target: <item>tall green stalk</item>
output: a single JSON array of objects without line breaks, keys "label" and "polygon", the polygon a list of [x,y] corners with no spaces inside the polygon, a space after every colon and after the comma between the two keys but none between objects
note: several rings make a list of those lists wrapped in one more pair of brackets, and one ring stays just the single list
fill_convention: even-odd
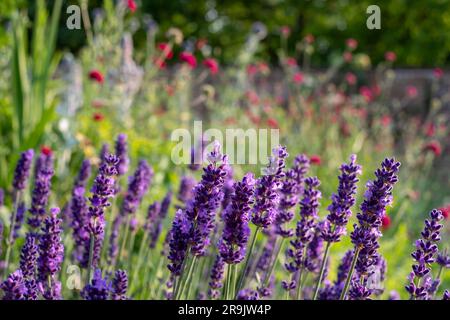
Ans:
[{"label": "tall green stalk", "polygon": [[340,296],[340,300],[345,300],[346,295],[349,288],[350,283],[352,278],[355,266],[359,255],[360,249],[361,248],[356,248],[352,261],[350,270],[349,270],[345,284]]},{"label": "tall green stalk", "polygon": [[313,300],[316,300],[317,298],[321,283],[322,283],[323,278],[326,264],[328,259],[329,251],[331,243],[329,242],[327,242],[325,249],[324,255],[322,260],[321,265],[319,276],[317,280],[317,281],[313,297]]},{"label": "tall green stalk", "polygon": [[241,272],[238,283],[235,289],[236,294],[238,294],[241,289],[242,289],[248,268],[249,266],[250,258],[254,249],[257,237],[258,234],[261,228],[258,226],[255,230],[255,231],[252,238],[250,247],[248,253],[246,257],[244,266]]},{"label": "tall green stalk", "polygon": [[14,205],[12,214],[7,243],[7,249],[5,255],[5,262],[4,273],[3,278],[6,278],[8,274],[12,247],[14,242],[14,235],[15,223],[18,209],[20,201],[21,201],[22,193],[21,191],[18,191],[15,197]]}]

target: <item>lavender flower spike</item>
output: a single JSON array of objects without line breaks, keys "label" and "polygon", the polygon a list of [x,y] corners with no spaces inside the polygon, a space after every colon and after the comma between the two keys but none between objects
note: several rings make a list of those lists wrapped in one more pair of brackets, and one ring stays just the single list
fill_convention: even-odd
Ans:
[{"label": "lavender flower spike", "polygon": [[223,199],[223,187],[226,176],[228,172],[228,157],[220,152],[221,145],[215,140],[213,149],[207,156],[209,163],[203,170],[204,172],[200,183],[195,188],[193,201],[187,206],[186,213],[193,226],[190,239],[191,251],[194,256],[203,256],[206,252],[206,250],[210,243],[210,235],[214,227],[215,217],[216,211],[220,206]]},{"label": "lavender flower spike", "polygon": [[285,147],[280,146],[273,150],[273,155],[269,160],[269,164],[265,171],[265,174],[258,181],[256,185],[255,196],[255,203],[252,214],[252,223],[259,227],[266,228],[275,220],[279,200],[279,196],[278,192],[282,185],[281,180],[285,175],[283,170],[285,166],[285,159],[287,158],[288,154]]},{"label": "lavender flower spike", "polygon": [[131,215],[135,213],[139,206],[144,195],[147,191],[150,185],[153,174],[153,169],[149,166],[145,160],[141,160],[134,174],[130,179],[127,192],[124,199],[121,210],[121,214],[124,215],[128,214]]},{"label": "lavender flower spike", "polygon": [[114,277],[112,285],[112,292],[111,296],[112,300],[127,300],[128,298],[126,295],[127,290],[128,286],[128,277],[126,271],[122,270],[117,270]]},{"label": "lavender flower spike", "polygon": [[26,186],[29,176],[33,158],[34,152],[31,148],[21,154],[15,169],[13,184],[14,189],[18,191],[25,190]]},{"label": "lavender flower spike", "polygon": [[[406,286],[406,290],[409,292],[411,299],[427,300],[431,283],[424,278],[431,273],[430,265],[436,261],[436,256],[438,252],[438,248],[437,243],[441,240],[440,231],[443,227],[443,225],[439,223],[443,218],[442,212],[438,210],[434,209],[430,213],[430,219],[425,220],[425,226],[421,234],[422,238],[416,241],[416,250],[411,254],[416,263],[412,267],[412,271],[409,277],[410,284]],[[422,278],[424,281],[421,282]]]},{"label": "lavender flower spike", "polygon": [[102,277],[102,273],[100,269],[96,269],[94,273],[93,278],[89,284],[85,286],[81,293],[82,297],[86,300],[108,300],[111,290],[111,283]]},{"label": "lavender flower spike", "polygon": [[117,166],[118,177],[119,176],[125,175],[128,170],[129,160],[128,155],[127,136],[124,134],[119,134],[116,141],[115,145],[115,149],[116,155],[117,156],[119,160]]},{"label": "lavender flower spike", "polygon": [[244,177],[241,182],[234,183],[233,189],[233,193],[231,197],[231,202],[226,209],[223,216],[224,222],[224,227],[222,237],[219,246],[220,255],[227,264],[235,264],[241,262],[245,257],[246,248],[250,232],[248,224],[250,218],[251,206],[253,203],[253,199],[255,180],[251,173],[247,173]]},{"label": "lavender flower spike", "polygon": [[176,213],[169,235],[169,253],[168,258],[170,261],[168,268],[171,272],[173,276],[179,276],[181,273],[181,268],[184,260],[186,256],[188,246],[188,242],[191,229],[191,223],[183,210],[179,209]]},{"label": "lavender flower spike", "polygon": [[223,281],[224,272],[225,268],[225,263],[223,259],[220,255],[217,255],[211,271],[210,278],[211,279],[209,283],[210,288],[209,289],[208,294],[211,299],[216,299],[220,297],[220,290],[219,290],[223,285],[222,281]]},{"label": "lavender flower spike", "polygon": [[88,210],[89,223],[88,227],[93,241],[94,241],[94,248],[92,258],[92,265],[88,268],[97,266],[100,258],[101,249],[104,236],[105,219],[104,216],[106,207],[110,206],[109,198],[113,197],[115,193],[114,186],[115,182],[114,177],[117,173],[118,158],[113,155],[108,155],[100,166],[98,174],[94,181],[92,189],[92,195],[90,199],[91,205]]},{"label": "lavender flower spike", "polygon": [[329,213],[325,221],[322,230],[322,238],[327,242],[338,242],[342,236],[346,234],[346,226],[351,215],[351,208],[355,203],[355,196],[357,188],[356,184],[359,181],[357,177],[361,172],[361,166],[356,163],[356,155],[351,155],[349,164],[343,164],[340,169],[342,174],[339,177],[339,186],[336,194],[333,194],[331,198],[332,202],[328,208]]},{"label": "lavender flower spike", "polygon": [[24,300],[27,289],[26,289],[22,273],[20,269],[9,275],[7,279],[2,283],[0,284],[0,288],[4,294],[2,300]]},{"label": "lavender flower spike", "polygon": [[[392,203],[392,194],[393,186],[398,182],[397,172],[399,171],[400,163],[395,161],[392,157],[392,159],[386,159],[382,162],[381,167],[375,171],[376,180],[368,182],[364,200],[360,207],[361,211],[357,216],[359,224],[354,226],[354,230],[351,234],[351,240],[355,247],[356,270],[362,280],[357,283],[353,282],[356,286],[352,293],[351,299],[364,299],[369,297],[372,293],[370,289],[364,288],[368,278],[371,275],[373,267],[378,262],[378,256],[377,249],[379,248],[378,239],[381,235],[380,229],[382,217],[385,215],[386,207]],[[350,270],[346,285],[341,295],[341,299],[345,298],[347,288],[352,276],[352,270]]]},{"label": "lavender flower spike", "polygon": [[51,183],[51,179],[54,173],[53,170],[53,158],[52,154],[47,154],[41,153],[36,163],[35,172],[35,185],[33,191],[31,205],[29,211],[32,217],[28,218],[28,223],[32,228],[36,229],[40,228],[43,220],[46,214],[46,209],[50,193]]}]

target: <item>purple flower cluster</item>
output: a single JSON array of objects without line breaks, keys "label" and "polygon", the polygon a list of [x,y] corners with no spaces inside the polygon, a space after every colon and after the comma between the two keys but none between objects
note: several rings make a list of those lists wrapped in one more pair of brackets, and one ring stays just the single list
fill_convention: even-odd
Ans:
[{"label": "purple flower cluster", "polygon": [[39,238],[38,277],[39,281],[44,288],[44,297],[47,299],[60,299],[60,293],[56,288],[60,286],[60,285],[55,278],[56,273],[60,271],[62,262],[64,258],[64,248],[61,237],[62,231],[61,227],[62,221],[58,216],[60,211],[58,207],[50,209],[50,215],[45,220],[42,229],[42,234]]},{"label": "purple flower cluster", "polygon": [[316,177],[309,177],[305,179],[305,188],[303,197],[300,203],[301,208],[300,211],[300,219],[297,223],[295,235],[294,239],[290,241],[290,247],[287,251],[287,257],[290,261],[284,264],[286,268],[289,272],[294,273],[304,266],[306,250],[309,243],[313,240],[316,229],[318,214],[319,200],[321,197],[321,193],[318,189],[320,182]]},{"label": "purple flower cluster", "polygon": [[118,162],[116,167],[117,169],[117,176],[121,176],[127,173],[128,169],[129,162],[128,153],[127,136],[124,134],[119,134],[116,141],[115,146],[115,153],[118,158]]},{"label": "purple flower cluster", "polygon": [[343,164],[340,169],[341,173],[339,177],[339,184],[337,193],[331,196],[332,203],[328,207],[329,214],[324,222],[322,230],[322,238],[327,242],[338,242],[342,236],[346,234],[346,226],[351,215],[351,208],[355,203],[355,196],[357,189],[358,175],[361,174],[361,167],[356,162],[356,155],[351,155],[349,164]]},{"label": "purple flower cluster", "polygon": [[163,222],[167,216],[170,206],[172,197],[172,193],[170,190],[163,199],[159,208],[157,211],[157,215],[155,218],[154,222],[150,231],[150,236],[149,247],[151,248],[155,248],[158,240],[162,231],[163,223]]},{"label": "purple flower cluster", "polygon": [[128,277],[126,271],[122,270],[116,270],[114,278],[112,284],[112,289],[111,296],[112,300],[127,300],[128,298],[126,294],[127,293],[128,285]]},{"label": "purple flower cluster", "polygon": [[213,299],[216,299],[220,297],[220,293],[219,289],[222,288],[223,284],[223,279],[225,267],[225,262],[221,256],[222,255],[217,255],[212,268],[211,270],[209,286],[210,287],[208,293],[209,297]]},{"label": "purple flower cluster", "polygon": [[219,249],[220,255],[227,264],[235,264],[241,262],[245,257],[246,248],[250,232],[248,225],[250,217],[251,206],[253,203],[253,199],[255,180],[252,174],[248,173],[243,177],[242,181],[234,183],[233,189],[234,189],[233,193],[231,196],[231,202],[226,209],[223,215],[224,225],[222,237],[219,243]]},{"label": "purple flower cluster", "polygon": [[239,292],[237,296],[237,300],[259,300],[259,294],[257,291],[250,289],[244,289],[240,291]]},{"label": "purple flower cluster", "polygon": [[203,169],[203,173],[201,181],[194,189],[194,196],[193,201],[189,203],[186,209],[186,214],[189,218],[192,225],[192,229],[190,237],[190,241],[191,251],[194,256],[203,256],[206,252],[206,250],[210,243],[210,234],[214,227],[216,210],[220,207],[221,202],[223,198],[223,193],[222,189],[224,184],[225,178],[228,172],[228,163],[227,156],[220,153],[220,144],[216,141],[213,149],[208,156],[209,164]]},{"label": "purple flower cluster", "polygon": [[193,195],[193,189],[196,183],[195,179],[191,177],[187,176],[183,176],[181,179],[178,193],[177,198],[181,203],[185,204],[189,202],[192,199]]},{"label": "purple flower cluster", "polygon": [[54,173],[53,168],[53,158],[52,154],[41,153],[37,160],[35,168],[35,178],[31,204],[29,211],[31,215],[27,222],[33,229],[39,229],[46,215],[46,209],[50,193],[51,183],[51,179]]},{"label": "purple flower cluster", "polygon": [[22,273],[24,279],[24,283],[27,290],[25,296],[24,296],[26,300],[37,300],[38,296],[38,292],[37,283],[35,277],[36,273],[36,269],[39,252],[38,253],[39,248],[37,243],[36,236],[32,233],[27,233],[26,240],[21,252],[20,259],[20,269]]},{"label": "purple flower cluster", "polygon": [[188,247],[188,240],[190,235],[191,229],[191,222],[182,209],[178,209],[172,224],[172,227],[169,234],[169,251],[168,258],[170,261],[168,268],[171,272],[173,276],[179,276],[181,272],[182,265],[185,258]]},{"label": "purple flower cluster", "polygon": [[276,219],[276,226],[275,233],[286,238],[294,236],[294,230],[286,227],[286,224],[292,220],[294,216],[293,208],[296,206],[303,193],[305,176],[309,168],[310,164],[309,160],[306,155],[298,155],[294,161],[294,166],[286,172],[285,178],[283,179],[282,186],[280,190],[280,200],[278,212]]},{"label": "purple flower cluster", "polygon": [[375,266],[379,258],[377,251],[379,247],[378,239],[381,235],[380,229],[382,222],[382,217],[385,215],[386,207],[392,203],[392,191],[393,187],[398,180],[397,173],[401,164],[393,159],[385,159],[382,163],[380,168],[375,171],[376,180],[368,182],[363,202],[360,207],[361,211],[357,216],[359,224],[354,226],[354,230],[351,235],[351,240],[359,254],[356,263],[355,269],[363,280],[357,286],[350,297],[353,299],[365,299],[368,291],[370,297],[370,290],[365,290],[360,288],[373,272],[373,266]]},{"label": "purple flower cluster", "polygon": [[86,300],[106,300],[109,298],[111,290],[111,283],[107,279],[102,277],[102,273],[100,269],[96,269],[90,284],[87,284],[84,288],[81,293],[82,297]]},{"label": "purple flower cluster", "polygon": [[284,171],[285,165],[285,159],[287,158],[288,154],[285,147],[279,146],[273,150],[273,156],[269,159],[269,163],[264,175],[257,181],[255,192],[255,204],[252,213],[252,223],[259,227],[266,228],[271,225],[276,217],[279,200],[279,191],[282,185],[282,180],[285,175]]},{"label": "purple flower cluster", "polygon": [[92,195],[90,198],[91,205],[88,210],[89,225],[88,225],[90,234],[94,243],[94,249],[92,262],[93,266],[97,266],[100,258],[101,247],[103,242],[105,221],[104,214],[105,208],[110,205],[109,198],[114,196],[115,192],[114,187],[115,184],[114,177],[117,173],[118,158],[112,154],[105,157],[105,161],[100,165],[98,174],[94,181],[91,191],[92,191]]},{"label": "purple flower cluster", "polygon": [[34,155],[34,150],[30,149],[21,154],[16,166],[14,175],[13,186],[15,190],[20,191],[25,189],[27,184]]},{"label": "purple flower cluster", "polygon": [[138,208],[141,202],[142,198],[147,191],[151,183],[151,180],[154,174],[152,169],[145,160],[141,160],[134,174],[130,179],[128,186],[128,189],[126,193],[123,201],[121,210],[121,214],[125,216],[126,214],[133,215]]},{"label": "purple flower cluster", "polygon": [[5,281],[0,284],[0,288],[4,294],[2,300],[25,300],[25,296],[27,292],[23,275],[20,269],[12,273],[8,277]]},{"label": "purple flower cluster", "polygon": [[434,209],[430,213],[430,219],[425,220],[425,226],[421,234],[421,238],[416,241],[416,250],[411,254],[416,263],[412,267],[412,271],[409,276],[410,283],[406,286],[406,290],[409,292],[411,299],[422,299],[426,300],[428,297],[428,291],[431,284],[427,277],[431,271],[430,265],[436,261],[436,255],[438,252],[438,248],[437,243],[441,240],[440,231],[443,227],[443,225],[439,223],[443,218],[442,212],[438,210]]}]

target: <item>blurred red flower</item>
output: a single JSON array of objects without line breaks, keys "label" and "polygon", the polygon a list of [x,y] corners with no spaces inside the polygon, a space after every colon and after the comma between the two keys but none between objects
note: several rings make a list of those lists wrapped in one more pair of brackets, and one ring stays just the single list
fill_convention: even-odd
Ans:
[{"label": "blurred red flower", "polygon": [[345,77],[346,81],[349,85],[353,85],[356,84],[357,79],[355,75],[353,73],[349,72],[348,72]]},{"label": "blurred red flower", "polygon": [[440,141],[435,140],[428,143],[424,146],[424,150],[427,151],[431,151],[436,156],[440,156],[442,152],[442,148],[439,142]]},{"label": "blurred red flower", "polygon": [[380,120],[380,121],[382,125],[382,126],[387,127],[391,124],[392,120],[391,116],[387,115],[383,115]]},{"label": "blurred red flower", "polygon": [[249,64],[247,67],[247,73],[249,76],[253,76],[254,75],[258,72],[258,67],[253,64]]},{"label": "blurred red flower", "polygon": [[180,60],[188,64],[192,69],[196,67],[197,65],[197,61],[194,55],[186,51],[185,51],[180,54]]},{"label": "blurred red flower", "polygon": [[358,45],[358,41],[352,38],[350,38],[346,40],[346,44],[348,48],[352,50],[356,49]]},{"label": "blurred red flower", "polygon": [[318,155],[311,155],[310,158],[310,162],[314,165],[321,165],[322,161],[320,156]]},{"label": "blurred red flower", "polygon": [[99,83],[103,83],[104,81],[104,77],[102,73],[98,70],[91,70],[89,73],[89,77],[90,79]]},{"label": "blurred red flower", "polygon": [[297,66],[297,62],[295,58],[289,57],[287,58],[286,59],[286,64],[289,66],[293,67]]},{"label": "blurred red flower", "polygon": [[366,86],[362,86],[360,89],[360,93],[364,98],[366,101],[367,102],[371,102],[373,99],[373,94],[370,88]]},{"label": "blurred red flower", "polygon": [[258,94],[255,91],[251,90],[250,90],[246,92],[246,96],[251,105],[257,105],[261,102],[260,101]]},{"label": "blurred red flower", "polygon": [[425,134],[427,137],[431,137],[435,135],[436,129],[435,125],[433,123],[429,123],[425,125]]},{"label": "blurred red flower", "polygon": [[49,154],[50,156],[53,152],[53,150],[48,146],[44,145],[42,146],[41,147],[41,153],[48,156]]},{"label": "blurred red flower", "polygon": [[387,51],[389,52],[386,52],[384,56],[386,60],[390,62],[394,62],[397,58],[396,54],[392,51]]},{"label": "blurred red flower", "polygon": [[385,214],[382,218],[382,226],[384,229],[388,229],[389,228],[391,224],[391,220],[389,216]]},{"label": "blurred red flower", "polygon": [[158,47],[159,51],[161,51],[162,54],[164,58],[168,59],[172,59],[173,57],[173,50],[172,52],[171,47],[168,43],[162,42],[163,43],[159,43],[157,47]]},{"label": "blurred red flower", "polygon": [[443,75],[443,70],[440,68],[435,68],[433,72],[435,78],[440,79]]},{"label": "blurred red flower", "polygon": [[136,11],[137,7],[137,6],[134,0],[127,0],[127,6],[130,11],[130,12],[134,13]]},{"label": "blurred red flower", "polygon": [[156,57],[158,58],[155,58],[154,63],[156,66],[156,67],[160,69],[160,70],[165,69],[166,65],[166,63],[164,59],[160,58]]},{"label": "blurred red flower", "polygon": [[309,44],[310,44],[314,43],[315,39],[315,37],[311,34],[307,34],[304,38],[305,41]]},{"label": "blurred red flower", "polygon": [[413,98],[417,97],[418,93],[417,88],[414,86],[407,86],[406,91],[407,95],[409,98]]},{"label": "blurred red flower", "polygon": [[279,125],[276,119],[272,118],[269,118],[267,121],[267,125],[271,128],[275,129],[279,128]]},{"label": "blurred red flower", "polygon": [[304,80],[304,78],[303,73],[300,72],[296,72],[293,76],[293,81],[297,84],[302,84]]},{"label": "blurred red flower", "polygon": [[445,219],[448,219],[449,218],[450,210],[450,204],[444,207],[439,208],[439,209],[442,213]]},{"label": "blurred red flower", "polygon": [[101,113],[94,113],[93,118],[94,121],[99,122],[103,120],[104,119],[104,115]]},{"label": "blurred red flower", "polygon": [[345,51],[343,55],[343,58],[345,62],[350,63],[352,61],[353,57],[352,53],[348,51]]},{"label": "blurred red flower", "polygon": [[214,75],[219,72],[219,66],[217,60],[216,60],[212,58],[208,58],[203,61],[203,65],[204,65],[209,69],[211,74]]}]

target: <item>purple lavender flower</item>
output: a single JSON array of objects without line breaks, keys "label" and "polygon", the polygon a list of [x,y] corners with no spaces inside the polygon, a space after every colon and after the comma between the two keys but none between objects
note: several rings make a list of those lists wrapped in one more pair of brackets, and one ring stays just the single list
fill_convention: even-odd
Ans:
[{"label": "purple lavender flower", "polygon": [[126,271],[122,270],[117,270],[114,277],[112,285],[112,291],[111,296],[112,300],[127,300],[128,298],[126,294],[127,293],[128,285],[128,277]]},{"label": "purple lavender flower", "polygon": [[158,240],[162,231],[163,222],[165,219],[168,213],[169,208],[171,203],[172,193],[170,190],[163,199],[162,201],[152,229],[150,233],[150,238],[149,247],[151,248],[155,248]]},{"label": "purple lavender flower", "polygon": [[211,270],[209,286],[210,286],[208,293],[209,297],[212,299],[218,299],[220,296],[220,290],[218,289],[222,288],[223,284],[223,279],[225,267],[225,262],[221,256],[217,255],[212,268]]},{"label": "purple lavender flower", "polygon": [[177,198],[181,203],[185,204],[189,202],[192,199],[193,195],[193,189],[196,183],[195,179],[191,177],[185,176],[184,175],[181,179],[178,193]]},{"label": "purple lavender flower", "polygon": [[90,199],[91,205],[88,210],[89,223],[88,228],[94,242],[94,250],[92,260],[92,266],[97,266],[100,256],[101,248],[104,236],[105,219],[104,218],[105,208],[110,205],[109,198],[114,196],[115,192],[114,187],[115,182],[114,177],[117,173],[118,158],[114,155],[110,155],[105,157],[105,162],[100,165],[99,172],[94,181],[92,189],[92,195]]},{"label": "purple lavender flower", "polygon": [[24,281],[22,273],[20,269],[12,273],[8,277],[4,282],[0,284],[0,288],[4,294],[2,300],[24,300],[27,290]]},{"label": "purple lavender flower", "polygon": [[119,242],[120,228],[122,224],[123,218],[121,215],[117,215],[114,219],[113,222],[110,236],[108,252],[108,263],[115,266],[115,262],[119,253]]},{"label": "purple lavender flower", "polygon": [[20,269],[24,278],[27,279],[31,279],[35,277],[38,255],[38,247],[36,237],[33,233],[28,233],[26,236],[26,240],[21,252],[20,259]]},{"label": "purple lavender flower", "polygon": [[191,230],[191,222],[183,210],[179,209],[176,213],[169,236],[169,253],[168,258],[170,261],[168,268],[171,272],[173,276],[179,276],[181,273],[181,268],[187,252],[189,237]]},{"label": "purple lavender flower", "polygon": [[450,292],[449,290],[445,290],[443,296],[442,300],[444,300],[449,301],[450,299]]},{"label": "purple lavender flower", "polygon": [[306,250],[308,245],[314,237],[318,216],[319,199],[321,198],[321,193],[318,189],[320,182],[316,177],[309,177],[305,179],[305,188],[304,195],[300,203],[301,208],[300,213],[300,219],[297,223],[295,235],[295,239],[291,240],[290,243],[291,247],[287,251],[287,257],[290,261],[284,264],[287,270],[292,273],[296,272],[304,266]]},{"label": "purple lavender flower", "polygon": [[241,262],[245,257],[246,248],[250,232],[248,224],[250,218],[251,206],[253,203],[253,199],[255,180],[252,174],[248,173],[244,177],[241,182],[236,182],[233,187],[234,191],[231,197],[231,202],[226,209],[224,215],[223,214],[224,225],[222,237],[219,243],[219,249],[220,255],[227,264],[235,264]]},{"label": "purple lavender flower", "polygon": [[110,153],[110,148],[109,144],[105,143],[104,143],[101,148],[99,156],[100,158],[100,165],[105,162],[106,158]]},{"label": "purple lavender flower", "polygon": [[13,186],[15,190],[20,191],[25,189],[29,176],[33,158],[34,152],[31,148],[21,154],[16,166],[14,175]]},{"label": "purple lavender flower", "polygon": [[355,203],[355,196],[357,188],[356,184],[359,181],[357,177],[361,172],[361,167],[356,162],[356,155],[352,155],[350,158],[350,163],[341,165],[341,174],[339,177],[339,184],[337,193],[331,196],[332,203],[328,206],[329,213],[324,223],[322,230],[322,236],[325,241],[330,242],[336,242],[340,241],[341,236],[346,234],[346,226],[351,215],[351,208]]},{"label": "purple lavender flower", "polygon": [[272,256],[275,248],[276,242],[276,237],[274,233],[272,233],[267,236],[267,240],[265,244],[261,254],[256,264],[256,269],[262,273],[265,273],[269,268],[272,261]]},{"label": "purple lavender flower", "polygon": [[234,189],[233,190],[234,183],[233,174],[234,174],[233,170],[231,166],[227,166],[228,172],[224,183],[223,190],[223,196],[222,205],[223,213],[231,201],[231,197],[233,193]]},{"label": "purple lavender flower", "polygon": [[42,233],[39,238],[38,278],[44,290],[44,297],[51,300],[60,298],[60,292],[57,290],[60,285],[55,278],[56,273],[60,271],[62,262],[64,257],[64,248],[61,237],[62,232],[61,225],[63,221],[57,217],[61,209],[57,208],[50,209],[50,215],[45,220],[42,229]]},{"label": "purple lavender flower", "polygon": [[400,296],[398,292],[394,290],[392,290],[389,292],[389,296],[388,300],[400,300]]},{"label": "purple lavender flower", "polygon": [[244,289],[240,291],[239,292],[237,296],[237,300],[259,300],[259,295],[257,291],[249,289]]},{"label": "purple lavender flower", "polygon": [[92,278],[91,283],[85,286],[81,293],[82,297],[86,300],[108,300],[111,290],[111,283],[102,277],[102,273],[100,269],[96,269]]},{"label": "purple lavender flower", "polygon": [[201,181],[194,189],[194,198],[192,202],[187,205],[186,214],[189,218],[192,224],[192,229],[190,239],[191,253],[196,256],[203,256],[206,252],[206,250],[210,243],[210,233],[214,228],[215,214],[220,205],[223,198],[223,192],[222,190],[227,173],[228,160],[226,155],[222,155],[220,151],[220,145],[216,140],[213,150],[208,156],[209,163],[204,169]]},{"label": "purple lavender flower", "polygon": [[47,206],[50,193],[51,183],[51,179],[54,173],[53,170],[53,158],[52,154],[41,153],[36,163],[35,172],[35,178],[31,204],[29,211],[32,217],[28,218],[28,223],[32,228],[36,229],[40,228],[42,222],[46,215],[46,206]]},{"label": "purple lavender flower", "polygon": [[72,192],[72,198],[70,202],[70,210],[72,214],[71,224],[70,225],[73,230],[73,236],[75,247],[73,253],[73,257],[80,263],[81,267],[86,268],[88,264],[88,258],[89,252],[88,252],[90,236],[89,233],[89,221],[87,199],[84,194],[85,194],[85,190],[83,186],[77,186]]},{"label": "purple lavender flower", "polygon": [[295,231],[285,226],[294,218],[293,209],[297,204],[303,193],[304,187],[303,185],[305,176],[309,168],[309,159],[304,155],[299,155],[295,158],[293,167],[287,171],[280,190],[281,196],[278,211],[276,218],[276,234],[277,234],[285,238],[292,237]]},{"label": "purple lavender flower", "polygon": [[282,186],[281,179],[283,179],[285,175],[283,170],[285,166],[285,159],[288,155],[285,147],[278,146],[280,147],[273,149],[273,155],[269,160],[269,164],[264,175],[259,179],[256,185],[255,196],[255,203],[252,214],[252,223],[259,227],[266,228],[275,220],[279,199],[279,190]]},{"label": "purple lavender flower", "polygon": [[151,183],[151,180],[153,176],[153,169],[149,166],[145,160],[141,160],[133,176],[129,179],[128,189],[122,204],[121,212],[122,216],[127,214],[132,215],[136,212],[141,202],[142,198],[147,191]]},{"label": "purple lavender flower", "polygon": [[443,252],[438,253],[436,260],[436,263],[442,267],[443,268],[450,269],[450,255],[448,254],[447,254],[446,250]]},{"label": "purple lavender flower", "polygon": [[[378,239],[381,235],[380,228],[382,223],[381,220],[385,214],[386,206],[390,205],[392,201],[392,191],[393,187],[398,180],[397,173],[401,164],[393,159],[385,159],[382,163],[380,168],[375,171],[376,180],[369,182],[364,196],[365,198],[360,207],[361,211],[357,216],[359,224],[354,226],[354,230],[351,235],[351,239],[358,254],[356,262],[356,270],[362,280],[358,284],[352,292],[351,299],[364,299],[368,297],[367,293],[371,294],[370,288],[366,290],[361,288],[373,272],[373,266],[377,263],[378,259],[377,249],[379,248]],[[358,298],[357,294],[362,294]]]},{"label": "purple lavender flower", "polygon": [[190,170],[195,171],[199,170],[201,167],[205,157],[205,148],[207,145],[208,141],[203,135],[200,140],[198,142],[196,146],[191,148],[191,155],[189,167]]},{"label": "purple lavender flower", "polygon": [[76,180],[74,184],[74,189],[81,187],[85,188],[88,180],[91,174],[91,165],[89,160],[85,159],[82,163]]},{"label": "purple lavender flower", "polygon": [[312,239],[309,243],[307,247],[304,262],[305,268],[309,271],[314,273],[318,273],[320,268],[321,259],[323,252],[323,240],[321,236],[323,228],[323,222],[316,226],[314,235]]},{"label": "purple lavender flower", "polygon": [[15,219],[14,228],[13,238],[14,240],[20,237],[20,230],[22,227],[24,221],[26,210],[27,210],[24,202],[20,202],[20,203],[18,206]]},{"label": "purple lavender flower", "polygon": [[425,226],[421,234],[421,239],[416,241],[416,250],[411,254],[416,263],[412,267],[412,271],[409,277],[410,284],[405,287],[410,295],[411,299],[422,299],[426,300],[428,297],[429,285],[432,284],[425,280],[421,283],[422,279],[431,272],[430,264],[436,261],[435,257],[438,252],[438,248],[437,243],[441,240],[440,231],[443,227],[443,225],[439,223],[443,218],[442,212],[438,210],[434,209],[430,212],[430,219],[425,219]]},{"label": "purple lavender flower", "polygon": [[128,170],[129,160],[128,155],[127,136],[124,134],[119,134],[116,141],[115,146],[115,153],[119,160],[117,164],[117,175],[120,176],[125,175]]}]

